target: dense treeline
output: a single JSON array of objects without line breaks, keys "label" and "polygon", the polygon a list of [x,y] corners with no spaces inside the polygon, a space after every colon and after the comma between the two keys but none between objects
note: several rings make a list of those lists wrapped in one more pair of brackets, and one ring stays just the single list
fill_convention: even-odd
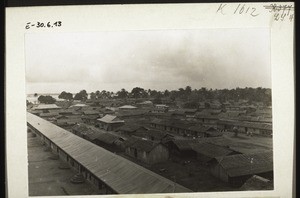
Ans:
[{"label": "dense treeline", "polygon": [[[90,99],[96,100],[97,99],[103,99],[118,98],[122,99],[127,98],[151,98],[158,101],[163,98],[168,99],[174,101],[178,99],[183,100],[194,102],[199,102],[209,100],[218,100],[223,103],[224,102],[231,100],[237,101],[241,99],[243,100],[247,100],[251,102],[262,102],[268,105],[272,104],[271,103],[271,89],[263,88],[260,87],[256,88],[247,88],[226,89],[214,90],[205,88],[197,89],[193,89],[189,86],[176,90],[168,91],[170,90],[160,91],[154,90],[148,89],[148,90],[138,87],[133,88],[130,92],[123,88],[119,91],[116,92],[116,93],[104,90],[90,93]],[[84,90],[80,92],[84,94],[83,98],[87,98],[86,91]]]},{"label": "dense treeline", "polygon": [[[160,103],[162,99],[167,99],[173,101],[178,100],[182,100],[186,102],[186,106],[192,108],[195,104],[200,102],[204,102],[208,100],[217,100],[223,103],[230,100],[234,101],[243,100],[247,100],[251,103],[252,102],[262,102],[267,105],[271,105],[271,89],[258,87],[259,88],[250,88],[222,89],[206,89],[208,88],[192,89],[189,85],[184,88],[180,88],[177,90],[170,90],[160,91],[148,89],[148,90],[138,87],[133,88],[130,92],[123,88],[115,93],[106,90],[91,92],[89,95],[86,90],[82,90],[74,95],[71,93],[63,91],[58,97],[62,99],[70,100],[78,100],[85,101],[88,99],[94,100],[103,99],[108,99],[117,98],[121,99],[132,98],[138,99],[139,98],[145,98],[152,99],[156,103]],[[38,100],[42,103],[54,103],[55,99],[50,96],[40,96]]]}]

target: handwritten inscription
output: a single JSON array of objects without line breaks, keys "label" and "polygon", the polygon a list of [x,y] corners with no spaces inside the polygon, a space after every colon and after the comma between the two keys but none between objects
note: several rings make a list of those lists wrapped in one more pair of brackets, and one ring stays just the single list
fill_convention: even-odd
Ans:
[{"label": "handwritten inscription", "polygon": [[229,13],[229,14],[240,15],[244,14],[245,15],[249,15],[253,17],[255,17],[259,15],[259,13],[257,11],[256,7],[251,6],[246,4],[239,4],[233,9],[227,9],[227,4],[220,4],[216,12],[217,13],[219,13],[225,15]]},{"label": "handwritten inscription", "polygon": [[264,6],[265,9],[269,10],[270,13],[274,13],[273,16],[275,21],[283,21],[287,18],[289,19],[287,20],[293,21],[294,17],[294,7],[291,5],[283,5],[272,4]]},{"label": "handwritten inscription", "polygon": [[[258,5],[246,4],[239,4],[235,6],[232,6],[232,4],[226,4],[222,3],[221,5],[220,3],[216,11],[217,14],[226,15],[230,15],[228,14],[234,15],[238,15],[242,16],[242,15],[246,16],[248,15],[252,17],[256,17],[260,15],[260,14],[259,10],[255,7]],[[268,10],[269,13],[272,13],[275,21],[283,21],[286,19],[290,21],[293,21],[294,17],[294,8],[292,5],[274,4],[276,3],[268,5],[263,6],[264,8]]]},{"label": "handwritten inscription", "polygon": [[29,29],[34,27],[37,28],[49,28],[60,27],[62,26],[62,22],[60,21],[56,21],[54,22],[45,22],[47,23],[39,22],[34,23],[30,22],[26,23],[25,28],[25,29]]}]

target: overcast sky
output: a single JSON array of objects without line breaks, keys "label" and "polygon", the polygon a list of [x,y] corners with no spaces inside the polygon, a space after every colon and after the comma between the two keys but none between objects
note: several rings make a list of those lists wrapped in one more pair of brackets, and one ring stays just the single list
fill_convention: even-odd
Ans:
[{"label": "overcast sky", "polygon": [[243,87],[262,87],[271,88],[270,43],[269,29],[208,29],[206,30],[183,30],[161,31],[134,31],[112,32],[76,33],[27,34],[25,42],[26,54],[26,81],[27,93],[58,93],[65,91],[74,93],[84,89],[90,92],[98,90],[117,91],[124,88],[130,91],[137,86],[145,89],[172,90],[188,86],[198,89],[202,87],[217,89]]}]

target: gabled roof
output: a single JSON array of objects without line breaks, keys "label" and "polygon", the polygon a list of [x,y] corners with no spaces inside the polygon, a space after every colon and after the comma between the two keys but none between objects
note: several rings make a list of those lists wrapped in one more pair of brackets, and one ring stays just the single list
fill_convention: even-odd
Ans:
[{"label": "gabled roof", "polygon": [[215,158],[220,165],[226,171],[228,175],[232,177],[248,175],[257,174],[273,171],[273,152],[263,152],[265,153],[244,154],[231,155],[222,157],[217,157]]},{"label": "gabled roof", "polygon": [[155,104],[156,107],[169,107],[165,104]]},{"label": "gabled roof", "polygon": [[130,105],[124,105],[120,107],[118,108],[120,109],[136,109],[137,107]]},{"label": "gabled roof", "polygon": [[92,141],[96,139],[100,134],[106,133],[107,132],[98,129],[96,130],[89,129],[89,130],[82,132],[82,135],[85,135],[88,139]]},{"label": "gabled roof", "polygon": [[198,153],[206,156],[212,158],[221,156],[225,156],[230,154],[236,151],[234,151],[228,148],[212,144],[208,143],[193,143],[195,144],[191,144],[193,150]]},{"label": "gabled roof", "polygon": [[34,110],[40,110],[55,109],[61,109],[61,107],[60,107],[55,104],[39,104],[38,106],[31,108]]},{"label": "gabled roof", "polygon": [[124,121],[125,120],[120,120],[117,116],[109,115],[108,114],[103,117],[96,120],[106,123],[123,123]]},{"label": "gabled roof", "polygon": [[100,147],[59,127],[39,117],[29,113],[27,113],[27,121],[29,126],[33,127],[53,142],[60,148],[83,166],[89,171],[117,193],[122,194],[163,193],[192,192],[191,190],[184,187],[155,173],[132,162]]},{"label": "gabled roof", "polygon": [[89,106],[89,105],[78,103],[80,104],[77,104],[70,106],[70,108],[75,107],[85,107]]},{"label": "gabled roof", "polygon": [[123,142],[123,145],[126,147],[128,147],[133,144],[140,139],[141,139],[141,138],[133,136],[132,136],[128,138]]},{"label": "gabled roof", "polygon": [[95,139],[96,140],[103,142],[107,144],[112,144],[117,140],[121,138],[122,139],[123,139],[122,137],[115,135],[111,133],[101,133],[103,134],[99,134]]},{"label": "gabled roof", "polygon": [[159,139],[159,140],[163,138],[168,135],[173,136],[163,131],[157,130],[151,130],[153,129],[149,130],[146,131],[148,137],[149,136],[156,138],[154,139]]},{"label": "gabled roof", "polygon": [[163,131],[150,129],[148,130],[137,130],[134,134],[134,136],[151,138],[152,137],[157,140],[160,140],[167,136],[167,135],[171,136],[173,136]]},{"label": "gabled roof", "polygon": [[143,105],[154,104],[150,101],[145,101],[143,102],[138,103],[136,104]]},{"label": "gabled roof", "polygon": [[135,148],[135,149],[147,152],[149,152],[155,148],[159,143],[154,142],[149,140],[137,139],[137,141],[136,141],[132,144],[128,146],[131,148]]},{"label": "gabled roof", "polygon": [[197,143],[199,142],[195,139],[174,139],[170,141],[172,142],[177,146],[179,150],[183,151],[184,150],[192,150],[192,144]]}]

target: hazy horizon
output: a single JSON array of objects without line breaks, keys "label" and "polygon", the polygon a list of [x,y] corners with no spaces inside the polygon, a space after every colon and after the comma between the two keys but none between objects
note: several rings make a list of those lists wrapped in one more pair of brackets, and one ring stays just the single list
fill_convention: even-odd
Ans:
[{"label": "hazy horizon", "polygon": [[[36,93],[41,95],[43,94],[47,94],[51,95],[51,94],[55,95],[59,95],[60,93],[64,91],[68,92],[70,91],[63,90],[62,91],[56,92],[38,92],[26,93],[26,95],[34,95]],[[244,89],[247,87],[237,87],[236,88],[232,88],[232,89],[241,88],[239,89]],[[76,91],[78,92],[71,92],[69,93],[75,94],[79,92],[80,91],[82,91],[80,90]],[[86,92],[89,94],[93,92],[96,92],[97,90],[94,90],[90,92]],[[200,89],[203,87],[197,88],[193,88],[192,86],[192,90],[196,89]],[[134,87],[132,89],[128,89],[128,91],[126,88],[126,91],[131,92],[131,91]],[[255,89],[259,87],[249,87],[247,88],[251,88]],[[272,88],[260,87],[264,89],[270,89]],[[171,91],[176,90],[176,92],[179,88],[177,89],[169,90],[167,91]],[[155,90],[158,91],[164,91],[167,89],[162,89],[164,90]],[[110,90],[105,90],[104,88],[105,91],[108,91],[113,92]],[[179,87],[181,88],[185,88],[186,86],[184,87]],[[123,88],[118,89],[120,90],[116,90],[119,91]],[[211,88],[205,88],[208,90]],[[115,93],[116,93],[116,91],[112,91]],[[82,90],[86,90],[87,89],[82,89]],[[223,90],[221,89],[216,89],[219,90]],[[142,87],[141,87],[139,88],[144,88]],[[144,90],[149,90],[147,89],[146,89]],[[102,90],[99,90],[101,92]],[[226,89],[225,87],[224,89]],[[151,90],[153,90],[152,88]],[[215,90],[214,88],[213,90]]]},{"label": "hazy horizon", "polygon": [[159,91],[170,90],[176,90],[190,86],[194,89],[205,87],[209,89],[229,89],[249,87],[255,87],[271,88],[270,39],[269,29],[264,28],[245,28],[241,29],[218,29],[184,30],[139,31],[104,32],[82,33],[38,33],[26,34],[25,41],[26,69],[26,93],[60,93],[64,91],[76,93],[84,89],[89,93],[98,90],[117,91],[123,88],[130,91],[135,87],[140,87],[146,89],[154,89]]}]

